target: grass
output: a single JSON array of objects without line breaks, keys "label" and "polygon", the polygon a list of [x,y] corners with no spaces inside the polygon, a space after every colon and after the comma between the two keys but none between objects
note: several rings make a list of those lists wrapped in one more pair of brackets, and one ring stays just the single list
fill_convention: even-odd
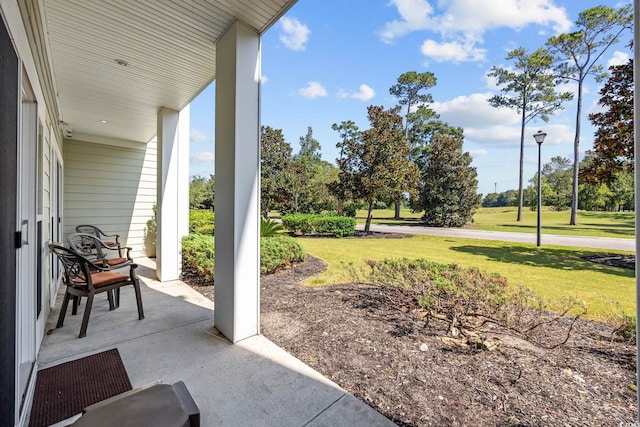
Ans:
[{"label": "grass", "polygon": [[[578,211],[577,226],[569,226],[570,211],[557,211],[547,208],[543,208],[542,217],[542,232],[550,234],[591,236],[598,237],[611,237],[634,238],[635,234],[634,217],[634,212],[600,212]],[[517,208],[513,207],[504,208],[480,208],[474,216],[474,221],[467,227],[481,230],[535,233],[537,225],[537,213],[524,207],[522,221],[516,222]],[[419,221],[422,213],[413,213],[407,209],[401,209],[402,220],[393,220],[394,212],[393,208],[385,210],[374,210],[372,223],[376,224],[399,225]],[[358,223],[364,223],[366,219],[366,210],[359,210],[356,214]]]},{"label": "grass", "polygon": [[298,239],[307,252],[324,260],[329,266],[328,270],[318,276],[307,280],[306,284],[312,286],[348,283],[353,280],[348,272],[351,267],[365,267],[364,259],[378,259],[398,257],[422,258],[441,263],[455,263],[466,267],[473,266],[489,272],[497,273],[507,278],[512,286],[523,285],[548,298],[559,299],[564,296],[573,297],[586,302],[590,318],[602,319],[620,313],[613,302],[618,302],[627,315],[635,315],[635,283],[633,271],[605,266],[582,260],[581,256],[603,252],[598,250],[553,246],[539,248],[534,245],[517,243],[428,236],[415,236],[401,239],[340,239],[302,238]]}]

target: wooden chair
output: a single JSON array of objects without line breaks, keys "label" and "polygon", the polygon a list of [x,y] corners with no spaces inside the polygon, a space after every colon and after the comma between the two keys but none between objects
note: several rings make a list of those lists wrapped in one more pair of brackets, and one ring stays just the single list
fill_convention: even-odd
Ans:
[{"label": "wooden chair", "polygon": [[50,251],[54,253],[63,264],[65,271],[63,279],[66,289],[56,328],[62,328],[69,302],[73,297],[74,301],[73,307],[74,311],[72,314],[76,314],[78,298],[87,297],[80,331],[79,338],[85,337],[93,302],[94,295],[98,293],[107,292],[111,311],[118,307],[114,303],[111,291],[118,291],[121,287],[130,285],[134,287],[136,298],[138,314],[140,320],[144,319],[144,315],[139,280],[136,273],[137,264],[133,263],[129,264],[129,274],[120,274],[107,267],[96,264],[73,250],[56,244],[48,244]]}]

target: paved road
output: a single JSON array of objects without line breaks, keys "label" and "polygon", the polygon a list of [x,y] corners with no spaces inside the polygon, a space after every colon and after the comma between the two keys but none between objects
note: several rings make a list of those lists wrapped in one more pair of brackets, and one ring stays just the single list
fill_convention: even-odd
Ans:
[{"label": "paved road", "polygon": [[[442,236],[477,239],[529,243],[536,244],[536,235],[527,233],[487,231],[453,228],[449,228],[427,227],[415,225],[379,225],[371,224],[371,231]],[[556,245],[578,247],[596,248],[614,250],[635,251],[635,239],[579,236],[570,236],[549,234],[545,234],[543,229],[541,240],[542,245]],[[364,229],[364,225],[358,224],[357,229]]]}]

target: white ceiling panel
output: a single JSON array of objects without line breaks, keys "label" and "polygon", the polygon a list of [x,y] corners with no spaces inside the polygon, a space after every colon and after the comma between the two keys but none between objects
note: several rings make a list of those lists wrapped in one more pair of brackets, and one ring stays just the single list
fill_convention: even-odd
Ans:
[{"label": "white ceiling panel", "polygon": [[[216,43],[230,25],[237,19],[263,33],[297,0],[187,0],[183,1],[163,0],[109,0],[99,1],[73,0],[42,0],[50,61],[56,87],[61,118],[73,132],[143,142],[147,142],[156,134],[156,116],[159,109],[165,107],[180,110],[215,78]],[[116,61],[125,61],[127,66],[119,65]],[[100,120],[109,121],[105,125]]]}]

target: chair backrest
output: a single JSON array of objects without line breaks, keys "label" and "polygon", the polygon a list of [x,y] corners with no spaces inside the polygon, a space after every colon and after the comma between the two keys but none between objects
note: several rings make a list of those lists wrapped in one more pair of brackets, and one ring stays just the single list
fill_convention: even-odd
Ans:
[{"label": "chair backrest", "polygon": [[91,225],[79,225],[75,228],[77,233],[81,233],[92,234],[96,236],[96,237],[100,237],[100,234],[104,234],[98,227]]},{"label": "chair backrest", "polygon": [[71,249],[86,258],[92,260],[105,258],[105,254],[103,252],[103,245],[99,238],[92,234],[86,233],[76,233],[68,236],[67,240]]},{"label": "chair backrest", "polygon": [[91,287],[91,271],[89,266],[93,263],[78,253],[72,250],[56,244],[49,244],[48,246],[51,252],[52,252],[56,255],[63,265],[65,272],[64,279],[66,286],[77,286],[82,285]]},{"label": "chair backrest", "polygon": [[115,234],[109,235],[105,233],[100,229],[97,226],[84,224],[86,225],[79,225],[75,228],[77,233],[91,234],[101,239],[105,237],[109,237],[111,238],[115,237],[115,244],[119,243],[119,235]]}]

